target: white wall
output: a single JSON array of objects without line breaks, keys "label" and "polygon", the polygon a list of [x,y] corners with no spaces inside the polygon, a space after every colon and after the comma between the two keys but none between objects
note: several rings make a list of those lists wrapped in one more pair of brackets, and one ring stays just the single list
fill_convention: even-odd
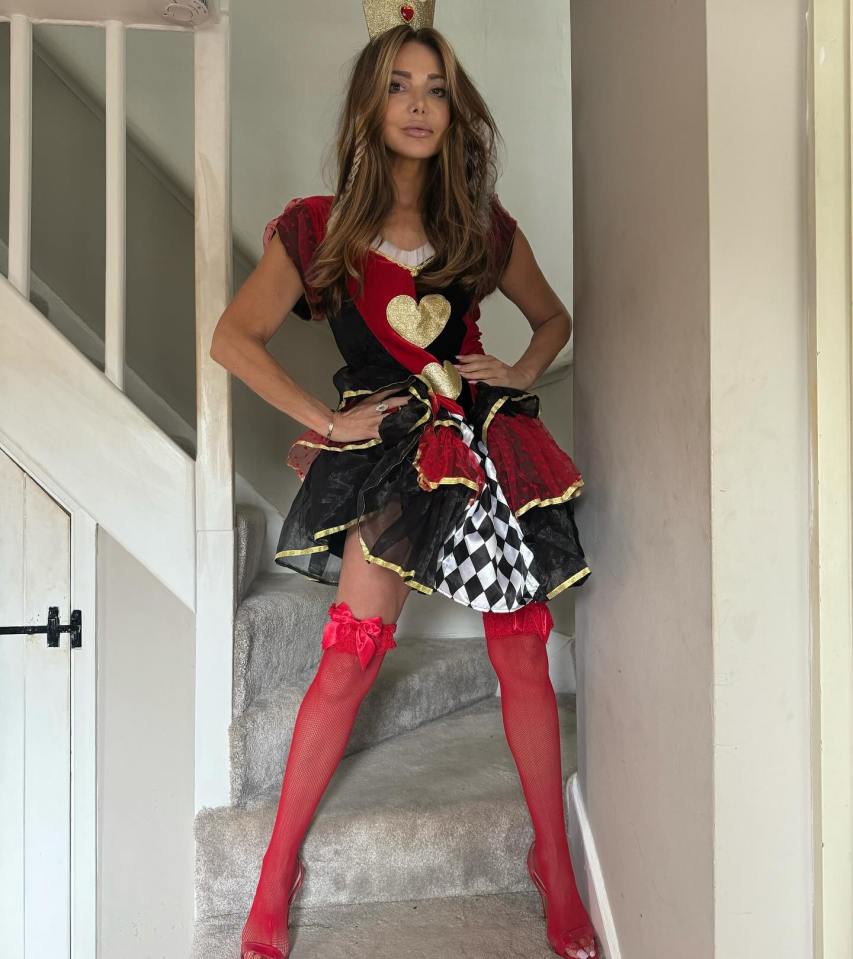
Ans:
[{"label": "white wall", "polygon": [[99,528],[97,575],[98,611],[98,766],[99,928],[100,954],[104,959],[189,956],[192,935],[194,858],[194,615],[105,532]]},{"label": "white wall", "polygon": [[624,957],[643,959],[669,954],[696,958],[811,954],[809,935],[807,624],[807,467],[802,229],[804,0],[702,4],[604,0],[573,6],[576,235],[576,451],[588,485],[577,514],[595,573],[578,606],[580,777]]},{"label": "white wall", "polygon": [[[714,683],[715,935],[717,955],[811,956],[810,770],[809,715],[808,495],[809,469],[805,272],[806,0],[760,0],[746,5],[713,1],[708,4],[708,79],[710,172],[711,488]],[[760,38],[762,58],[755,61],[756,38]]]}]

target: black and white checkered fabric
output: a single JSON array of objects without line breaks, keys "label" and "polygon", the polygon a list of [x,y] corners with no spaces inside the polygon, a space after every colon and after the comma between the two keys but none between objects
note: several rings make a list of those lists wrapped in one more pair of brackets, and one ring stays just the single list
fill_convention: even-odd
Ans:
[{"label": "black and white checkered fabric", "polygon": [[480,611],[510,612],[529,603],[540,584],[530,571],[533,555],[524,541],[519,523],[509,507],[497,478],[496,468],[483,442],[475,439],[472,428],[457,414],[450,413],[459,422],[463,439],[479,458],[487,480],[478,498],[468,508],[460,523],[446,539],[440,551],[435,589],[456,601]]}]

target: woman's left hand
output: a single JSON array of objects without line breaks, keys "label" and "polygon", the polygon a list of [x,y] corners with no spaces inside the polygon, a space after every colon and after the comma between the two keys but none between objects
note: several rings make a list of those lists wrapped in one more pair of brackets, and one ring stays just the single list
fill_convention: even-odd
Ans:
[{"label": "woman's left hand", "polygon": [[481,381],[494,385],[508,386],[520,389],[527,390],[532,384],[532,379],[528,373],[511,364],[507,364],[492,355],[484,353],[460,354],[455,358],[459,361],[454,364],[460,374],[468,380],[475,383]]}]

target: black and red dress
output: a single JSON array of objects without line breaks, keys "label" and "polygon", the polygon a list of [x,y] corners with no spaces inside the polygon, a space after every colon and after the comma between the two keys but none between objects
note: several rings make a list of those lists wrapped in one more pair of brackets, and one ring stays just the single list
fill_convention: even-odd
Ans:
[{"label": "black and red dress", "polygon": [[[282,526],[275,562],[324,583],[338,584],[346,531],[355,525],[365,559],[395,571],[410,587],[428,595],[437,592],[482,612],[513,612],[533,602],[543,603],[567,588],[582,584],[590,574],[574,520],[573,501],[584,485],[579,471],[539,418],[540,398],[524,390],[463,379],[452,363],[458,354],[483,353],[478,326],[479,304],[459,283],[427,292],[419,289],[418,271],[372,249],[367,254],[363,294],[352,277],[340,313],[327,319],[345,364],[334,375],[340,410],[391,384],[410,400],[381,419],[378,438],[339,443],[309,429],[292,444],[286,461],[303,480]],[[319,195],[293,199],[264,229],[264,247],[276,231],[302,278],[305,292],[293,309],[303,320],[324,319],[321,294],[305,280],[313,252],[323,238],[333,196]],[[509,258],[517,221],[492,197],[492,236],[501,270]],[[497,288],[499,269],[488,292]]]}]

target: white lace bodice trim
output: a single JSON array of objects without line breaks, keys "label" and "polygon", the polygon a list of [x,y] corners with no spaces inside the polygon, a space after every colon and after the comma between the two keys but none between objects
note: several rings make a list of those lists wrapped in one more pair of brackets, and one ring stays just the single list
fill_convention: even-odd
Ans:
[{"label": "white lace bodice trim", "polygon": [[410,267],[417,267],[436,253],[433,246],[428,242],[413,250],[405,250],[377,235],[372,243],[372,247],[383,253],[390,258]]}]

